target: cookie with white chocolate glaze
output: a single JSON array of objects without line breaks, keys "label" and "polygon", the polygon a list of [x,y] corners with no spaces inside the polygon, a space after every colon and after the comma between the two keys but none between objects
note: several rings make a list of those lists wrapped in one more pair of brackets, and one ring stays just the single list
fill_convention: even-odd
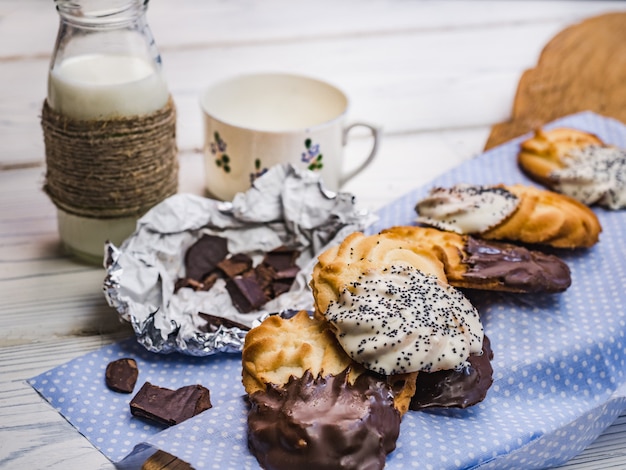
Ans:
[{"label": "cookie with white chocolate glaze", "polygon": [[313,291],[316,308],[316,314],[325,312],[331,301],[336,301],[342,290],[351,282],[360,276],[364,272],[378,266],[389,266],[395,263],[404,263],[409,264],[427,274],[433,275],[445,282],[446,276],[442,262],[434,253],[427,248],[391,234],[367,236],[360,232],[355,232],[346,237],[342,243],[328,249],[318,257],[318,262],[314,268],[310,285]]},{"label": "cookie with white chocolate glaze", "polygon": [[317,315],[328,323],[342,347],[354,361],[368,369],[386,375],[424,371],[428,372],[462,367],[471,353],[481,353],[483,330],[478,313],[465,296],[447,283],[442,263],[432,251],[403,237],[389,233],[366,236],[361,233],[354,233],[346,238],[340,246],[322,253],[314,269],[311,282]]},{"label": "cookie with white chocolate glaze", "polygon": [[448,188],[433,188],[428,195],[416,204],[417,222],[426,225],[462,234],[468,234],[488,240],[499,240],[551,246],[555,248],[587,248],[596,244],[602,229],[597,217],[589,207],[570,197],[551,191],[519,184],[513,185],[476,185],[461,184]]},{"label": "cookie with white chocolate glaze", "polygon": [[571,197],[587,205],[598,205],[614,210],[626,208],[626,151],[603,143],[597,136],[583,131],[566,128],[559,128],[550,130],[537,130],[533,136],[521,143],[518,155],[518,165],[530,177],[548,188]]},{"label": "cookie with white chocolate glaze", "polygon": [[521,293],[555,293],[565,291],[571,284],[571,277],[569,268],[566,263],[556,256],[512,244],[478,239],[471,236],[448,232],[429,227],[409,226],[397,226],[385,230],[381,233],[394,234],[426,248],[436,255],[443,264],[448,283],[455,287],[463,288]]}]

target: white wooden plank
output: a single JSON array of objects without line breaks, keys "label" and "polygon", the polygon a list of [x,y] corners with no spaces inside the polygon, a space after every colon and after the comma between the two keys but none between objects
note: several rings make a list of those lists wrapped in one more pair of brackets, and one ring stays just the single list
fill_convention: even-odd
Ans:
[{"label": "white wooden plank", "polygon": [[[473,27],[484,28],[494,24],[516,24],[530,22],[556,21],[573,22],[581,18],[619,9],[620,5],[604,1],[579,3],[551,1],[500,2],[496,1],[436,1],[389,2],[385,0],[367,1],[352,0],[339,2],[331,0],[300,2],[292,2],[288,0],[269,1],[256,4],[243,2],[222,4],[197,1],[173,12],[160,3],[154,2],[149,7],[149,20],[155,35],[164,48],[173,47],[182,44],[204,44],[208,42],[220,45],[266,42],[290,42],[322,37],[335,38],[407,31],[426,31]],[[196,23],[196,28],[190,26],[189,19],[192,15],[203,20]],[[172,28],[173,23],[181,28]]]},{"label": "white wooden plank", "polygon": [[0,382],[6,383],[21,382],[38,375],[70,360],[127,337],[132,337],[132,332],[124,331],[113,334],[102,333],[97,335],[83,336],[76,336],[68,338],[55,338],[51,336],[42,335],[39,339],[28,344],[7,346],[0,346]]},{"label": "white wooden plank", "polygon": [[624,444],[624,437],[626,434],[626,414],[622,414],[611,427],[610,427],[582,453],[575,457],[560,468],[570,470],[588,470],[601,468],[605,469],[618,468],[624,468],[626,460],[626,447]]},{"label": "white wooden plank", "polygon": [[60,273],[53,276],[32,276],[25,278],[11,279],[0,282],[0,298],[4,300],[0,306],[0,329],[3,333],[0,341],[0,345],[29,343],[38,339],[44,334],[51,337],[58,336],[66,336],[95,335],[120,331],[129,326],[120,322],[117,312],[106,304],[102,291],[103,270],[84,267],[71,272]]},{"label": "white wooden plank", "polygon": [[[509,2],[487,1],[430,1],[392,2],[385,0],[345,0],[341,2],[330,0],[295,2],[287,0],[267,0],[263,2],[229,2],[198,0],[178,0],[174,9],[166,2],[151,1],[148,8],[148,21],[161,50],[209,44],[223,45],[302,41],[323,36],[330,38],[410,31],[421,31],[467,27],[484,28],[494,24],[508,24],[514,26],[522,23],[552,21],[571,23],[585,17],[625,8],[622,2],[600,1],[541,1]],[[48,56],[52,50],[58,26],[58,16],[51,1],[42,0],[4,0],[0,5],[0,58],[15,60],[23,56],[37,57]]]},{"label": "white wooden plank", "polygon": [[0,440],[2,447],[0,454],[0,467],[5,468],[22,468],[35,469],[39,468],[60,469],[86,468],[95,469],[114,469],[113,465],[98,451],[28,385],[22,382],[1,382],[0,387]]},{"label": "white wooden plank", "polygon": [[128,336],[128,332],[114,335],[101,335],[56,339],[45,335],[37,342],[20,346],[0,347],[0,441],[2,445],[0,453],[0,468],[36,468],[65,469],[82,468],[110,470],[115,467],[101,454],[63,418],[28,384],[26,380],[79,356],[110,343]]}]

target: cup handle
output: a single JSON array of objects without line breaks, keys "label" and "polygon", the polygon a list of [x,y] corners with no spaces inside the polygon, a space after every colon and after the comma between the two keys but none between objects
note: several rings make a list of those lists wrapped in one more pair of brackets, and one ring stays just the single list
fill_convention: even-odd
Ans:
[{"label": "cup handle", "polygon": [[351,130],[356,127],[365,127],[369,130],[373,139],[372,149],[366,159],[356,168],[340,177],[340,186],[343,186],[344,184],[366,168],[374,159],[377,153],[378,149],[381,132],[381,129],[370,124],[359,122],[354,122],[345,127],[343,131],[343,139],[342,144],[345,146],[348,140],[348,135]]}]

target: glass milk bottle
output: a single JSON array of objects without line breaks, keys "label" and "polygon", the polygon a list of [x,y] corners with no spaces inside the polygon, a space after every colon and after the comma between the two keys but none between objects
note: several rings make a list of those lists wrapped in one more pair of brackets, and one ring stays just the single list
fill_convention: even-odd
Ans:
[{"label": "glass milk bottle", "polygon": [[102,264],[106,240],[118,245],[134,231],[137,219],[151,207],[177,191],[177,169],[175,134],[175,111],[161,69],[161,60],[146,20],[147,0],[55,0],[60,19],[59,29],[48,77],[48,92],[42,115],[46,153],[47,174],[44,188],[57,208],[59,234],[64,247],[72,254],[86,261]]}]

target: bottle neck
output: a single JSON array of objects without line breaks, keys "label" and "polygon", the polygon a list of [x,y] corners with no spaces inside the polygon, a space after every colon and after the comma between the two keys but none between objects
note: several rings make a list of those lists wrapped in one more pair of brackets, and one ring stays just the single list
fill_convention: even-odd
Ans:
[{"label": "bottle neck", "polygon": [[52,109],[71,118],[89,120],[119,116],[130,116],[147,114],[163,107],[167,102],[169,93],[161,72],[161,59],[146,19],[147,0],[56,0],[57,8],[60,15],[60,24],[49,70],[47,100]]},{"label": "bottle neck", "polygon": [[142,22],[148,5],[149,0],[55,0],[56,7],[62,21],[72,26],[84,29],[94,29],[98,30],[123,28],[138,22]]},{"label": "bottle neck", "polygon": [[53,68],[68,58],[83,55],[95,54],[126,55],[141,57],[154,63],[155,68],[160,69],[160,56],[148,25],[146,15],[149,0],[54,0],[60,17],[60,23],[50,68]]}]

